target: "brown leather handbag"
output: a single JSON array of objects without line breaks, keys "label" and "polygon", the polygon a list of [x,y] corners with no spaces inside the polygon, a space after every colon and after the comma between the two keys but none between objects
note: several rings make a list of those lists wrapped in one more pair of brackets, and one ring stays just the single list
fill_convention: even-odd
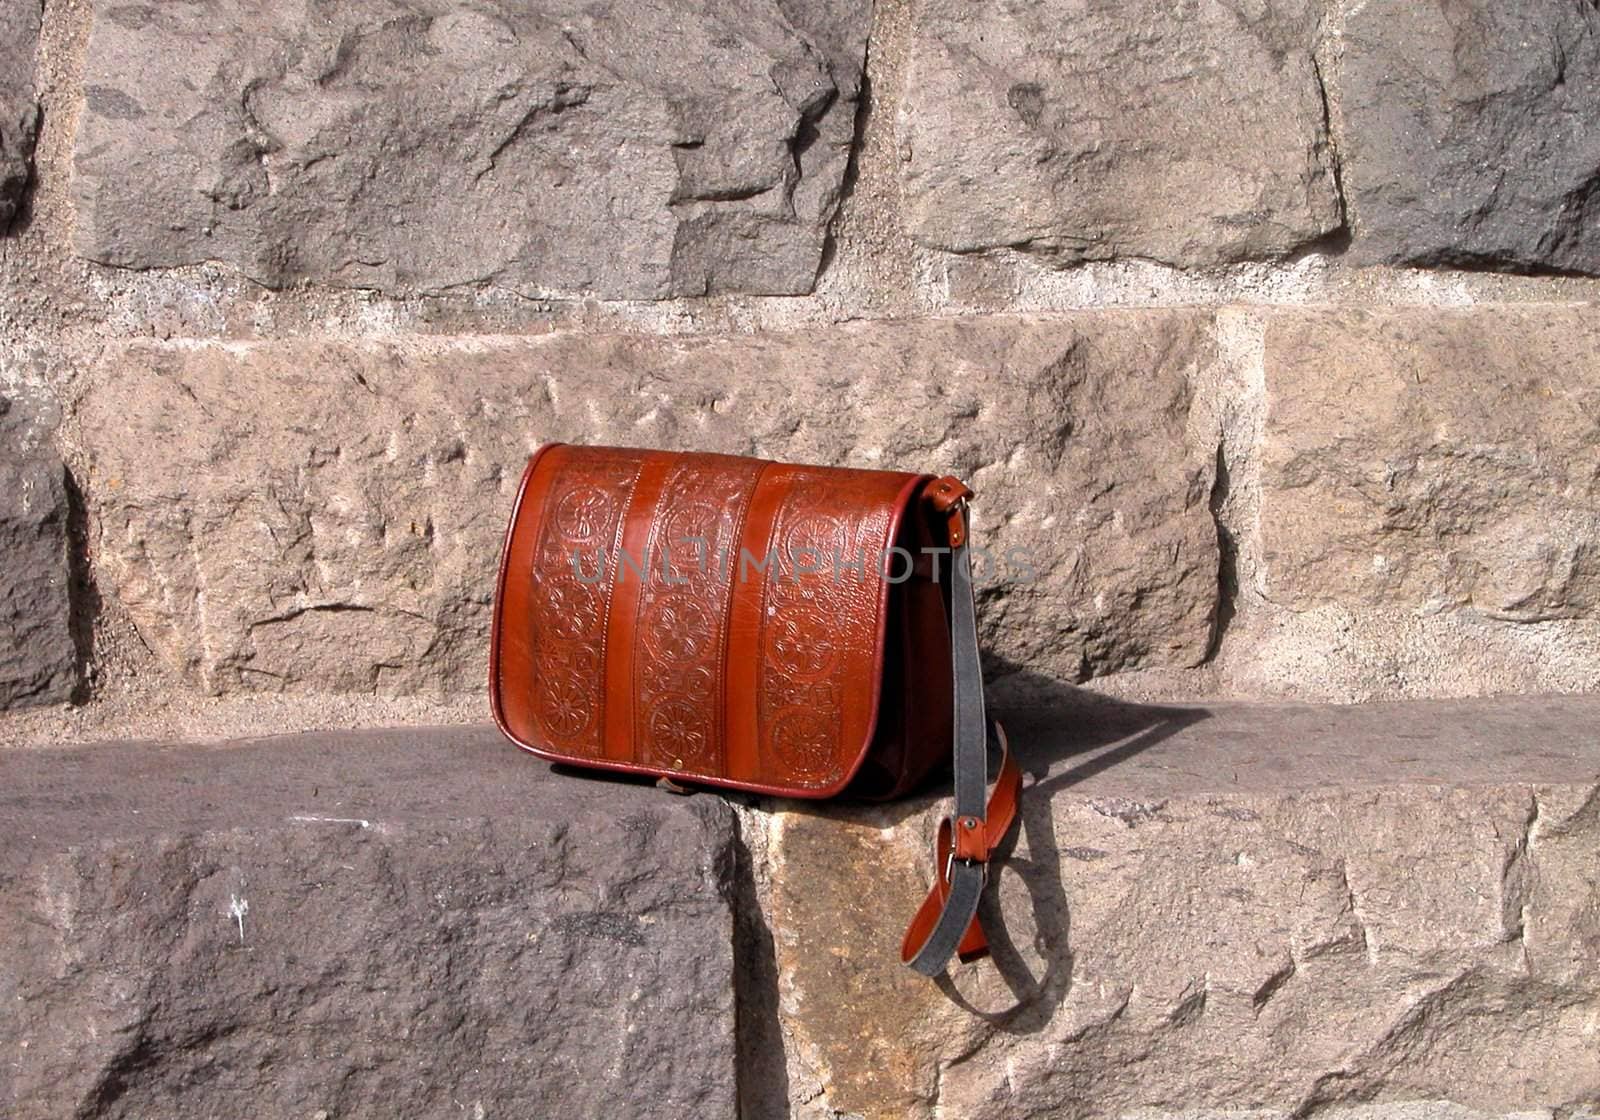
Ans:
[{"label": "brown leather handbag", "polygon": [[907,932],[901,955],[917,971],[936,976],[954,951],[969,960],[987,951],[976,913],[990,856],[1014,818],[1021,774],[995,725],[1000,763],[993,796],[986,804],[989,752],[968,546],[967,487],[953,477],[798,465],[723,455],[554,444],[540,448],[527,465],[505,540],[491,638],[490,695],[496,722],[516,745],[551,761],[786,797],[892,797],[917,788],[945,759],[953,757],[956,805],[939,830],[933,887]]}]

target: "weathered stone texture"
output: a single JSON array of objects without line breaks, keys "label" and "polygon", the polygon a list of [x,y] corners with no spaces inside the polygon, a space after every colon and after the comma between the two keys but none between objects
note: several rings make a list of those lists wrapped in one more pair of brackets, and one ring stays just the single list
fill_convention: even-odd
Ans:
[{"label": "weathered stone texture", "polygon": [[80,253],[100,262],[141,269],[218,259],[273,287],[303,279],[404,293],[488,283],[529,292],[582,292],[643,298],[723,292],[802,293],[811,290],[848,161],[870,13],[866,0],[738,0],[734,3],[597,4],[574,0],[344,0],[331,4],[136,4],[99,0],[85,66],[86,104],[78,131],[74,180]]},{"label": "weathered stone texture", "polygon": [[797,1116],[1146,1118],[1168,1114],[1290,1116],[1496,1116],[1528,1109],[1575,1110],[1600,1103],[1600,1050],[1592,1044],[1600,981],[1591,964],[1600,941],[1600,752],[1593,734],[1600,701],[1547,699],[1331,708],[1245,704],[1183,709],[1081,701],[1040,723],[1017,719],[1012,733],[1035,780],[1024,793],[1020,834],[997,876],[998,906],[986,911],[994,958],[954,969],[949,984],[932,986],[898,965],[899,922],[913,912],[927,878],[933,811],[845,808],[782,814],[770,843],[772,926]]},{"label": "weathered stone texture", "polygon": [[[1513,1111],[1472,1109],[1445,1099],[1411,1099],[1319,1109],[1315,1114],[1319,1120],[1562,1120],[1553,1109],[1546,1108],[1518,1109]],[[1301,1114],[1282,1109],[1219,1110],[1211,1109],[1141,1109],[1123,1114],[1118,1120],[1299,1120]],[[1575,1120],[1596,1120],[1592,1114],[1584,1111],[1571,1114]]]},{"label": "weathered stone texture", "polygon": [[653,790],[557,778],[486,728],[278,738],[225,748],[137,746],[0,754],[0,1002],[0,1112],[12,1120],[221,1117],[735,1116],[731,812],[714,798],[672,799]]},{"label": "weathered stone texture", "polygon": [[1266,331],[1267,422],[1262,457],[1261,541],[1267,597],[1290,608],[1332,602],[1434,609],[1471,608],[1493,617],[1520,621],[1593,616],[1600,599],[1600,334],[1600,318],[1586,307],[1480,308],[1469,310],[1331,310],[1273,313]]},{"label": "weathered stone texture", "polygon": [[32,157],[39,121],[39,109],[34,87],[35,59],[40,27],[41,0],[0,0],[0,233],[4,233],[15,215],[30,176]]},{"label": "weathered stone texture", "polygon": [[1319,34],[1318,8],[1308,0],[1275,0],[1246,6],[1160,0],[1054,0],[1029,5],[994,0],[929,0],[918,7],[900,125],[907,224],[913,237],[931,247],[964,252],[1008,245],[1056,255],[1064,262],[1120,256],[1147,257],[1182,267],[1278,255],[1339,227],[1343,222],[1328,153],[1324,104],[1312,52]]},{"label": "weathered stone texture", "polygon": [[1600,14],[1585,0],[1374,0],[1348,5],[1339,98],[1345,123],[1344,178],[1356,224],[1355,252],[1364,262],[1569,269],[1600,273],[1600,128]]},{"label": "weathered stone texture", "polygon": [[214,692],[241,688],[411,691],[481,688],[493,578],[505,520],[527,453],[544,440],[698,449],[802,461],[958,472],[978,490],[977,539],[994,554],[981,616],[996,675],[1015,664],[1070,679],[1136,665],[1192,665],[1206,654],[1216,599],[1218,552],[1208,502],[1216,446],[1190,415],[1190,380],[1217,360],[1201,313],[1115,312],[1059,320],[909,321],[748,336],[680,338],[566,335],[469,343],[265,344],[129,344],[97,370],[80,411],[104,578],[152,647]]},{"label": "weathered stone texture", "polygon": [[0,396],[0,710],[69,700],[75,684],[75,650],[70,625],[68,504],[63,465],[46,441],[43,419],[26,401]]}]

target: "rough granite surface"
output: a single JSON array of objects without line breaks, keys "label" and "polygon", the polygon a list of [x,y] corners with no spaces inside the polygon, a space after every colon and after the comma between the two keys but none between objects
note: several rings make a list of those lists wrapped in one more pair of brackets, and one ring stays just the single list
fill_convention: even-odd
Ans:
[{"label": "rough granite surface", "polygon": [[1343,177],[1355,220],[1354,252],[1362,262],[1600,272],[1600,133],[1592,126],[1600,109],[1600,12],[1583,0],[1364,0],[1346,1],[1339,97],[1348,142]]},{"label": "rough granite surface", "polygon": [[33,153],[39,125],[39,104],[35,89],[35,58],[39,37],[42,0],[0,0],[0,235],[4,235],[21,205],[31,174]]},{"label": "rough granite surface", "polygon": [[0,754],[0,1005],[0,1112],[13,1120],[218,1117],[573,1116],[657,1117],[665,1113],[733,1119],[735,1100],[732,932],[733,816],[713,798],[679,799],[631,786],[558,778],[486,728],[298,736],[213,747],[137,745]]},{"label": "rough granite surface", "polygon": [[76,685],[76,650],[71,624],[69,507],[64,466],[50,442],[53,408],[25,394],[8,397],[0,392],[0,710],[68,701]]},{"label": "rough granite surface", "polygon": [[744,0],[663,4],[425,0],[343,0],[330,4],[131,4],[100,0],[89,40],[73,176],[78,252],[95,261],[135,269],[223,260],[258,282],[279,288],[301,280],[403,293],[487,284],[533,294],[560,292],[643,299],[722,293],[805,293],[814,285],[850,155],[870,14],[866,0]]},{"label": "rough granite surface", "polygon": [[961,252],[1013,246],[1067,263],[1118,256],[1144,257],[1185,268],[1281,255],[1338,228],[1343,221],[1327,137],[1326,107],[1314,55],[1320,33],[1319,6],[1310,0],[1263,0],[1245,5],[1163,0],[1054,0],[1025,4],[1002,0],[927,0],[917,6],[899,127],[907,229],[923,245]]},{"label": "rough granite surface", "polygon": [[1463,610],[1519,624],[1593,616],[1600,603],[1600,364],[1600,321],[1585,307],[1532,311],[1362,309],[1275,314],[1266,330],[1267,415],[1264,434],[1261,531],[1267,594],[1290,609],[1337,603],[1355,606],[1395,606],[1431,612]]},{"label": "rough granite surface", "polygon": [[1244,704],[1135,705],[1065,694],[1053,709],[1006,713],[1027,772],[1020,825],[985,903],[993,956],[932,985],[897,964],[901,924],[925,891],[939,800],[885,808],[792,806],[773,821],[766,848],[779,1020],[788,1048],[787,1085],[795,1116],[935,1117],[1290,1116],[1447,1117],[1590,1114],[1600,1105],[1600,1051],[1593,1038],[1600,1007],[1600,734],[1600,700],[1558,697],[1355,706]]},{"label": "rough granite surface", "polygon": [[107,354],[79,410],[99,516],[98,551],[105,579],[151,648],[207,691],[315,689],[391,693],[482,689],[494,579],[504,527],[528,453],[548,440],[753,454],[783,460],[957,472],[984,495],[975,532],[986,550],[983,624],[996,680],[1020,666],[1072,680],[1129,666],[1198,664],[1212,641],[1217,591],[1217,535],[1209,507],[1217,435],[1191,407],[1195,383],[1216,361],[1203,314],[1175,311],[1089,315],[1054,321],[1019,318],[852,324],[833,329],[708,338],[570,335],[425,343],[132,344]]}]

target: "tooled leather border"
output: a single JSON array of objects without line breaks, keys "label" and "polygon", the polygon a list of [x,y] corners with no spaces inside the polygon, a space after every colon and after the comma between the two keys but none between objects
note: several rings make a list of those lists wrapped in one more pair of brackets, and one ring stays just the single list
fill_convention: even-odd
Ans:
[{"label": "tooled leather border", "polygon": [[[522,504],[541,460],[547,452],[565,444],[551,443],[540,446],[530,458],[519,486],[502,546],[491,624],[489,667],[490,708],[496,724],[509,741],[521,749],[547,761],[653,777],[674,777],[696,784],[790,798],[823,799],[835,796],[848,786],[863,764],[875,737],[881,709],[887,637],[888,598],[893,585],[882,579],[877,597],[871,706],[863,737],[854,760],[837,782],[826,787],[773,785],[698,774],[674,774],[668,770],[619,760],[562,754],[528,741],[512,727],[504,710],[501,673],[504,591],[514,542],[520,529],[536,533],[538,525],[523,526]],[[906,514],[920,491],[935,476],[911,473],[898,493],[887,526],[885,547],[898,539]]]},{"label": "tooled leather border", "polygon": [[547,443],[536,449],[529,459],[519,484],[503,540],[492,611],[488,673],[491,712],[496,724],[507,738],[526,749],[531,749],[512,730],[503,705],[501,670],[505,587],[513,545],[521,519],[522,507],[531,481],[542,458],[549,452],[564,445],[559,443]]}]

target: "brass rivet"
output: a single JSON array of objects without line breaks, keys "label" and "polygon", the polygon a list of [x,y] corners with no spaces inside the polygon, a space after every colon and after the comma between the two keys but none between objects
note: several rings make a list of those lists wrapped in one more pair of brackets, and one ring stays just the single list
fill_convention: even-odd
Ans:
[{"label": "brass rivet", "polygon": [[672,764],[675,769],[680,769],[683,767],[683,763],[682,759],[674,759]]}]

